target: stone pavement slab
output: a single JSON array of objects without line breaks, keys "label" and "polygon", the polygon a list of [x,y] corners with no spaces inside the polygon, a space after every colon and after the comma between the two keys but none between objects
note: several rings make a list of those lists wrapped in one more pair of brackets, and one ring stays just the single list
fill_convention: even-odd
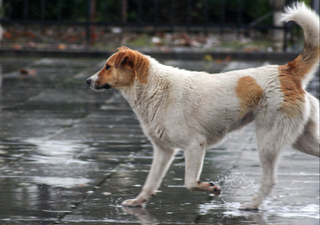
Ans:
[{"label": "stone pavement slab", "polygon": [[[101,93],[91,91],[85,83],[86,78],[100,69],[104,62],[100,60],[88,59],[0,59],[3,80],[0,94],[0,224],[193,224],[197,223],[202,224],[319,224],[319,159],[295,151],[289,148],[284,152],[279,168],[279,183],[265,205],[258,211],[238,211],[239,204],[249,201],[258,187],[261,174],[256,148],[254,123],[247,126],[243,131],[230,134],[223,144],[207,151],[201,180],[213,180],[222,187],[222,196],[216,197],[203,193],[191,193],[183,186],[184,168],[184,160],[182,152],[177,155],[157,194],[145,208],[126,208],[121,206],[122,200],[135,197],[139,192],[148,173],[152,160],[152,146],[142,132],[138,120],[126,102],[117,91],[112,90]],[[169,60],[163,63],[189,69],[216,72],[266,65],[270,62],[260,61],[249,62],[239,61],[216,63]],[[320,86],[317,78],[311,83],[311,87]],[[24,75],[18,71],[22,68],[32,73]],[[314,87],[314,94],[318,94]]]}]

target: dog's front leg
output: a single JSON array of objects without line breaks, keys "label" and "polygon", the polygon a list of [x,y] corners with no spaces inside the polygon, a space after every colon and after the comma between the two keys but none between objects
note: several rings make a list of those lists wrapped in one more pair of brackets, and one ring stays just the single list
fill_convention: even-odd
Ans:
[{"label": "dog's front leg", "polygon": [[144,185],[140,194],[134,199],[125,200],[122,204],[122,205],[127,206],[140,207],[149,200],[151,196],[155,195],[156,190],[157,190],[161,183],[163,178],[165,175],[173,159],[175,154],[175,150],[173,149],[169,149],[161,147],[158,145],[154,144],[154,152],[153,161],[146,181]]},{"label": "dog's front leg", "polygon": [[202,143],[197,143],[192,146],[187,150],[185,152],[185,159],[186,163],[185,168],[185,187],[191,191],[204,191],[212,193],[216,195],[217,197],[220,193],[220,188],[216,186],[213,182],[202,182],[199,180],[203,165],[203,162],[206,150],[206,146],[205,142],[200,142]]}]

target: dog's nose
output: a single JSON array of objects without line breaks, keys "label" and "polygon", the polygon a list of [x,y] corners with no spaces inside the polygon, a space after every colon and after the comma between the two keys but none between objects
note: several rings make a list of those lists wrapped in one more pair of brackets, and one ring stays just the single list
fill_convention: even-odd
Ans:
[{"label": "dog's nose", "polygon": [[86,82],[90,87],[91,83],[91,79],[90,78],[86,80]]}]

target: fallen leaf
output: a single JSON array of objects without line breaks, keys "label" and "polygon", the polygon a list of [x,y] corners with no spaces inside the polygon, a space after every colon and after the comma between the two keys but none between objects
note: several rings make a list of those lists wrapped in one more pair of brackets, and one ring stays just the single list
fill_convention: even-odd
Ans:
[{"label": "fallen leaf", "polygon": [[18,44],[14,44],[13,47],[13,49],[19,50],[22,49],[22,46]]},{"label": "fallen leaf", "polygon": [[67,38],[69,42],[76,42],[78,40],[78,36],[71,36]]},{"label": "fallen leaf", "polygon": [[35,38],[36,36],[34,33],[27,31],[24,33],[24,36],[31,37],[31,38]]},{"label": "fallen leaf", "polygon": [[29,75],[36,75],[37,74],[37,70],[33,70],[35,69],[31,70],[28,71]]},{"label": "fallen leaf", "polygon": [[11,37],[12,39],[12,34],[10,32],[6,31],[4,31],[3,36],[10,39]]},{"label": "fallen leaf", "polygon": [[223,61],[228,62],[231,60],[231,56],[229,54],[225,59],[225,60]]},{"label": "fallen leaf", "polygon": [[256,47],[254,46],[250,46],[243,49],[244,52],[252,52],[260,50]]},{"label": "fallen leaf", "polygon": [[26,69],[22,68],[20,70],[20,74],[23,75],[28,75],[28,71]]},{"label": "fallen leaf", "polygon": [[66,49],[66,45],[62,44],[59,44],[58,47],[58,49],[62,50]]}]

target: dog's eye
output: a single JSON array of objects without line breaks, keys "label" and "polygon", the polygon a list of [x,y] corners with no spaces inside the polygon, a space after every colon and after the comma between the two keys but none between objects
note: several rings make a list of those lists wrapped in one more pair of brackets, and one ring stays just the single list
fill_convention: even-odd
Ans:
[{"label": "dog's eye", "polygon": [[106,65],[106,68],[104,69],[108,70],[111,66],[110,65]]}]

